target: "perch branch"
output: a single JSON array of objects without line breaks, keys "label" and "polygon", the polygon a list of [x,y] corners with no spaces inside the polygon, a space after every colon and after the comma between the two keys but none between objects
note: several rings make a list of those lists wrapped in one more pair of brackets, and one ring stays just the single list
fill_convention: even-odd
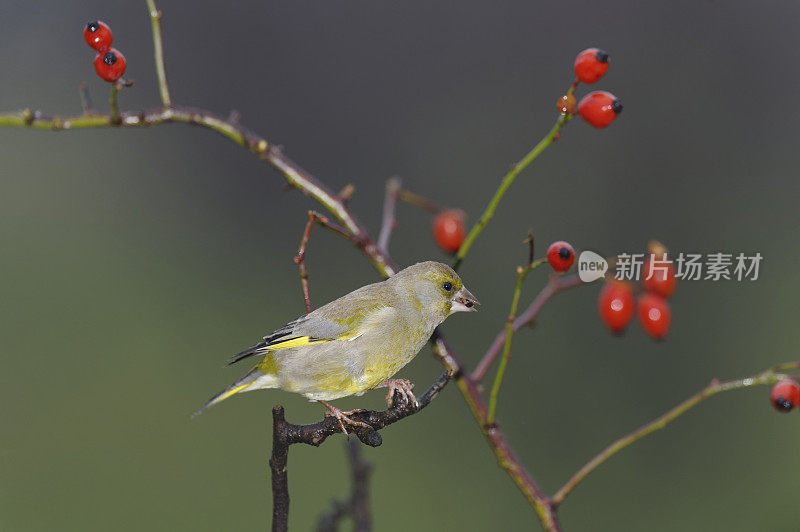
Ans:
[{"label": "perch branch", "polygon": [[[298,425],[286,421],[283,407],[278,405],[273,408],[273,446],[272,455],[269,462],[272,474],[273,508],[272,528],[274,532],[285,532],[288,527],[289,498],[287,468],[289,447],[293,444],[301,443],[319,447],[329,436],[341,432],[339,421],[331,415],[314,424]],[[372,447],[376,447],[382,445],[382,437],[378,431],[404,418],[419,412],[430,404],[447,384],[453,375],[448,369],[414,402],[409,402],[397,391],[393,397],[394,401],[391,407],[383,411],[374,411],[364,410],[356,411],[348,416],[352,420],[366,424],[373,428],[352,425],[352,431],[363,443]]]},{"label": "perch branch", "polygon": [[710,384],[669,411],[627,435],[614,442],[593,458],[569,479],[552,498],[552,503],[556,507],[561,504],[577,485],[609,458],[621,450],[651,433],[662,428],[706,399],[721,392],[739,389],[759,385],[769,385],[790,377],[781,372],[800,368],[800,361],[793,361],[774,366],[757,375],[724,382],[720,382],[716,379],[712,380]]}]

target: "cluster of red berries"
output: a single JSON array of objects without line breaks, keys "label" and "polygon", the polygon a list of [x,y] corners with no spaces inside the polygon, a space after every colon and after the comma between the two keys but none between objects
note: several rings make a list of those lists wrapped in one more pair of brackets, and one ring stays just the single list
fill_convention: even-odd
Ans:
[{"label": "cluster of red berries", "polygon": [[626,329],[633,317],[635,307],[640,324],[647,334],[658,341],[667,335],[671,322],[671,311],[667,300],[675,290],[677,282],[673,263],[667,260],[667,250],[661,243],[654,241],[647,246],[651,257],[662,257],[658,261],[658,266],[651,267],[649,258],[645,263],[642,272],[642,284],[644,291],[639,297],[638,302],[635,306],[634,288],[629,282],[614,280],[606,282],[598,297],[598,311],[603,322],[614,334],[621,334]]},{"label": "cluster of red berries", "polygon": [[[568,114],[575,110],[576,101],[573,92],[579,82],[590,84],[597,82],[607,71],[609,67],[609,55],[604,51],[597,48],[589,48],[580,52],[576,58],[574,65],[576,79],[568,93],[560,98],[557,103],[557,109],[562,113]],[[583,97],[577,105],[577,113],[588,123],[597,128],[604,128],[610,125],[623,108],[621,102],[612,94],[606,91],[593,91]]]},{"label": "cluster of red berries", "polygon": [[94,67],[98,75],[104,80],[110,82],[115,82],[123,75],[126,69],[126,60],[122,53],[116,49],[111,47],[113,36],[109,26],[101,21],[91,21],[86,26],[83,32],[85,40],[90,47],[98,51],[94,59]]},{"label": "cluster of red berries", "polygon": [[770,396],[771,402],[774,408],[780,412],[789,412],[800,403],[800,387],[795,380],[781,380],[773,386]]}]

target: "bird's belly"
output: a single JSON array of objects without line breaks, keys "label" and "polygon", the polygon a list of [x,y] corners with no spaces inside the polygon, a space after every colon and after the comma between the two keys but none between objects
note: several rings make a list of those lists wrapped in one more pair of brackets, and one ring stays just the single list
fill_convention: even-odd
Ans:
[{"label": "bird's belly", "polygon": [[279,362],[279,375],[282,382],[281,389],[301,394],[312,400],[330,400],[363,393],[390,378],[415,357],[430,336],[425,330],[405,335],[393,342],[387,342],[382,337],[380,342],[371,341],[366,335],[350,342],[346,340],[330,342],[304,348],[302,352],[291,353],[291,348],[282,353]]}]

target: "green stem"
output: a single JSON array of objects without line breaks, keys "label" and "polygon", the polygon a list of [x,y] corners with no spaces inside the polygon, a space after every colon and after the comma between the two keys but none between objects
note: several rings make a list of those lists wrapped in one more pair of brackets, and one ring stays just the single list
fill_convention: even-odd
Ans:
[{"label": "green stem", "polygon": [[111,112],[110,123],[117,125],[121,123],[121,120],[118,107],[118,94],[119,90],[116,83],[112,83],[111,86],[109,101]]},{"label": "green stem", "polygon": [[573,117],[568,114],[561,114],[555,124],[546,136],[516,164],[509,171],[502,180],[500,185],[480,218],[473,227],[458,251],[453,266],[454,271],[459,268],[474,242],[492,218],[501,200],[518,175],[547,148],[551,145],[564,125]]},{"label": "green stem", "polygon": [[704,400],[721,392],[749,387],[757,385],[770,385],[782,380],[790,378],[780,372],[800,368],[800,361],[792,361],[775,366],[757,375],[720,383],[715,379],[706,387],[656,419],[614,442],[593,458],[569,479],[564,485],[552,498],[552,504],[556,506],[560,505],[576,486],[598,467],[616,453],[647,435],[662,428]]},{"label": "green stem", "polygon": [[529,263],[526,267],[519,267],[517,281],[507,322],[506,329],[506,334],[501,358],[490,394],[486,424],[492,426],[495,422],[495,418],[499,392],[510,356],[510,350],[512,339],[514,332],[514,323],[521,293],[522,286],[526,277],[529,272],[546,261],[542,258],[541,260]]},{"label": "green stem", "polygon": [[155,63],[161,99],[165,108],[171,107],[171,100],[165,70],[162,41],[160,23],[161,13],[156,7],[154,0],[146,0],[149,13],[151,20]]}]

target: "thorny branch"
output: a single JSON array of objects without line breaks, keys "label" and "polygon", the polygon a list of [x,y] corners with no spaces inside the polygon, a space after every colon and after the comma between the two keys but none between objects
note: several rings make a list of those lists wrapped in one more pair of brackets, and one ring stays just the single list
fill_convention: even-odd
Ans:
[{"label": "thorny branch", "polygon": [[[263,138],[240,125],[236,115],[226,120],[211,112],[172,105],[165,73],[160,23],[161,14],[153,0],[146,0],[153,30],[154,53],[163,108],[133,112],[118,112],[114,101],[111,114],[95,114],[87,101],[82,115],[51,118],[28,109],[16,113],[0,114],[0,126],[50,130],[108,127],[142,127],[173,123],[183,123],[208,128],[242,146],[281,173],[289,185],[312,197],[329,211],[342,226],[341,231],[364,255],[383,276],[392,276],[397,270],[388,253],[372,240],[364,227],[346,205],[349,194],[335,194]],[[585,465],[550,499],[542,491],[511,448],[505,435],[496,423],[487,423],[487,405],[480,391],[479,383],[506,341],[508,330],[501,332],[471,375],[446,343],[441,331],[436,330],[432,338],[435,353],[449,370],[414,404],[396,404],[385,411],[361,411],[350,416],[355,420],[364,421],[374,427],[374,432],[356,426],[356,436],[368,445],[380,445],[381,438],[378,430],[424,408],[444,386],[452,375],[500,464],[534,507],[546,531],[560,531],[555,509],[578,483],[612,455],[651,432],[661,428],[706,398],[719,392],[759,384],[768,384],[785,377],[779,371],[800,368],[800,361],[783,364],[756,376],[724,383],[713,382],[706,388],[657,419],[611,445]],[[286,422],[282,407],[278,406],[273,410],[274,426],[273,454],[271,459],[274,505],[272,530],[287,530],[289,498],[286,469],[289,446],[296,442],[319,446],[329,435],[340,431],[338,424],[332,417],[311,425],[296,425]],[[453,267],[458,268],[473,244],[491,219],[502,198],[517,176],[556,139],[571,116],[562,114],[548,134],[506,174],[494,196],[458,251]],[[513,321],[511,332],[533,322],[543,306],[556,293],[581,284],[576,276],[553,278],[526,310]],[[440,208],[428,200],[407,191],[399,190],[397,199],[417,205],[436,213]]]}]

